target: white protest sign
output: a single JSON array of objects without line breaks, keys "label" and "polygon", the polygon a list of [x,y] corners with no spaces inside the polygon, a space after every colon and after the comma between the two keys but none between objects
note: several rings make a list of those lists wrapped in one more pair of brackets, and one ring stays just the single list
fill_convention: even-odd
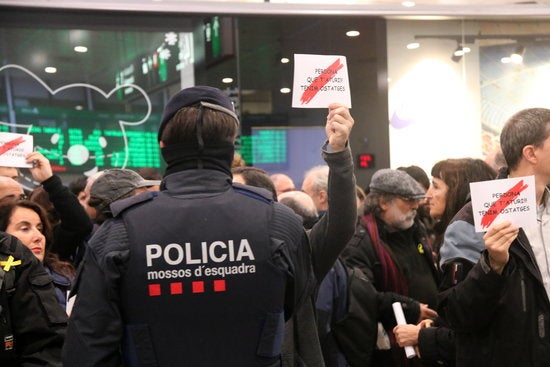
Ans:
[{"label": "white protest sign", "polygon": [[351,98],[346,60],[345,56],[294,54],[294,77],[293,88],[292,107],[299,108],[326,108],[332,103],[339,103],[351,109]]},{"label": "white protest sign", "polygon": [[25,158],[27,155],[33,152],[33,139],[32,135],[0,132],[0,166],[13,167],[32,167],[32,164],[26,163]]},{"label": "white protest sign", "polygon": [[536,224],[536,213],[537,207],[536,203],[535,182],[534,176],[526,176],[515,178],[503,179],[480,182],[470,183],[471,196],[475,227],[477,232],[485,232],[494,223],[499,223],[505,221],[509,221],[514,225],[520,227],[528,227]]}]

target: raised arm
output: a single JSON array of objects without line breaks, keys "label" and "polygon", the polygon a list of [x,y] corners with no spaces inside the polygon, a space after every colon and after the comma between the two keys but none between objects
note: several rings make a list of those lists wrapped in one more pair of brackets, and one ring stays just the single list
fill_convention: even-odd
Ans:
[{"label": "raised arm", "polygon": [[325,128],[327,136],[327,141],[323,148],[323,157],[329,167],[328,192],[328,199],[329,205],[326,214],[315,224],[310,233],[310,237],[313,255],[313,263],[315,274],[319,282],[321,281],[332,266],[341,252],[353,235],[357,216],[355,187],[356,183],[353,167],[353,162],[349,145],[349,138],[354,122],[347,107],[337,104],[330,104]]}]

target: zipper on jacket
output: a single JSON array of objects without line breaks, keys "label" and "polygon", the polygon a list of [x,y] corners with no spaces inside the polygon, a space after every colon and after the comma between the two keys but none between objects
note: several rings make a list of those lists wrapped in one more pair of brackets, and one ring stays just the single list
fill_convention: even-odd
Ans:
[{"label": "zipper on jacket", "polygon": [[527,312],[526,290],[524,273],[524,269],[520,267],[519,269],[520,275],[521,296],[522,300],[522,308],[523,312]]},{"label": "zipper on jacket", "polygon": [[544,314],[539,314],[538,319],[538,333],[540,338],[543,339],[545,336],[545,321]]}]

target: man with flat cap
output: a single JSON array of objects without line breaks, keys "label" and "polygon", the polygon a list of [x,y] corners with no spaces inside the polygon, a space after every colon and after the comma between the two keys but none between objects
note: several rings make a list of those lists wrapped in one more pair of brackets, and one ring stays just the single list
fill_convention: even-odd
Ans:
[{"label": "man with flat cap", "polygon": [[117,201],[137,195],[147,191],[156,191],[155,188],[159,186],[161,182],[160,180],[146,180],[136,172],[132,170],[115,168],[102,171],[100,175],[95,179],[90,188],[90,197],[88,205],[96,209],[96,216],[94,220],[96,224],[100,225],[106,220],[112,217],[112,213],[110,205]]},{"label": "man with flat cap", "polygon": [[[362,274],[371,282],[375,289],[375,297],[364,298],[360,295],[350,295],[350,299],[356,299],[365,309],[376,310],[376,320],[385,330],[388,336],[385,344],[376,321],[366,320],[360,325],[365,328],[366,335],[373,335],[370,345],[364,340],[357,340],[357,346],[346,345],[346,349],[360,352],[352,356],[347,356],[349,360],[361,360],[361,365],[384,366],[413,366],[420,365],[417,358],[407,359],[404,350],[396,344],[392,331],[396,324],[392,303],[401,302],[407,322],[416,323],[422,320],[435,317],[436,300],[438,279],[426,230],[416,218],[416,212],[421,201],[425,196],[425,192],[413,178],[404,171],[389,169],[381,169],[374,173],[369,186],[370,190],[365,200],[364,210],[357,227],[355,235],[341,254],[341,258],[346,267]],[[358,339],[346,334],[345,339],[353,341]],[[350,285],[350,292],[355,292],[354,287]]]},{"label": "man with flat cap", "polygon": [[[78,294],[71,317],[64,353],[64,366],[162,366],[280,366],[285,322],[310,299],[315,285],[308,239],[300,220],[290,209],[272,199],[267,190],[232,183],[231,165],[239,122],[229,98],[218,89],[198,85],[178,92],[165,106],[158,137],[162,154],[167,166],[160,193],[149,192],[114,202],[110,207],[113,218],[104,222],[91,240],[79,276]],[[328,141],[350,133],[346,124],[350,116],[346,107],[332,107],[327,118]]]}]

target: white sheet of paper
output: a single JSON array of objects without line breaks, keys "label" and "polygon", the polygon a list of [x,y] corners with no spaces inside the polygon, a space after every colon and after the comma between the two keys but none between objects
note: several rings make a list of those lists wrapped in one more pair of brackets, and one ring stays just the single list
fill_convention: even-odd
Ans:
[{"label": "white sheet of paper", "polygon": [[25,162],[25,157],[29,154],[33,152],[34,145],[33,144],[33,136],[31,135],[11,133],[4,132],[0,132],[0,166],[11,167],[32,167],[32,165]]},{"label": "white sheet of paper", "polygon": [[515,178],[502,179],[480,182],[470,183],[473,213],[476,232],[486,232],[491,225],[508,220],[514,225],[520,227],[528,227],[536,224],[536,212],[537,208],[536,201],[535,181],[534,176],[527,176]]},{"label": "white sheet of paper", "polygon": [[293,86],[292,107],[297,108],[326,108],[332,103],[340,103],[351,109],[351,97],[346,58],[346,56],[330,55],[294,54],[294,77]]}]

